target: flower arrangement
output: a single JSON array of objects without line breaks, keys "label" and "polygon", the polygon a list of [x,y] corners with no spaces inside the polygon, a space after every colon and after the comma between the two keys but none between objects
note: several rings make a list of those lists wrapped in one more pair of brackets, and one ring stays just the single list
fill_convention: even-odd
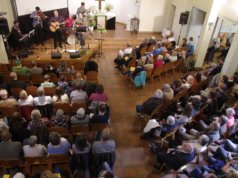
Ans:
[{"label": "flower arrangement", "polygon": [[106,4],[105,8],[106,12],[108,12],[112,10],[113,8],[114,7],[110,4]]}]

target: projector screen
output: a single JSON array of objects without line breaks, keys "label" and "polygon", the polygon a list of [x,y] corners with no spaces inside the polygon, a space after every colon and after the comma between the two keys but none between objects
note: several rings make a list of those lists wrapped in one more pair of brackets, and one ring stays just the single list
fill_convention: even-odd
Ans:
[{"label": "projector screen", "polygon": [[42,10],[43,11],[48,11],[52,10],[57,9],[67,8],[67,1],[69,0],[16,0],[16,4],[18,13],[18,16],[26,15],[32,13],[34,11],[36,6],[39,6]]}]

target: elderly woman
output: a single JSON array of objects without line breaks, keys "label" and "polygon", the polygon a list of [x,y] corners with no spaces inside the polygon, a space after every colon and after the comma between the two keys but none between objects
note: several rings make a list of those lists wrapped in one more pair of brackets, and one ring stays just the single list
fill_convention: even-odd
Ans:
[{"label": "elderly woman", "polygon": [[28,138],[28,145],[23,146],[24,157],[34,157],[45,156],[47,155],[47,151],[46,147],[40,144],[37,144],[37,136],[33,135]]},{"label": "elderly woman", "polygon": [[181,124],[185,123],[191,120],[192,118],[192,111],[193,109],[191,104],[186,104],[183,110],[181,115],[176,115],[177,119],[177,121],[180,125]]},{"label": "elderly woman", "polygon": [[60,136],[60,134],[56,132],[51,132],[49,136],[49,142],[50,142],[47,147],[48,147],[48,152],[50,155],[65,154],[69,153],[70,148],[70,144],[67,139],[64,138]]},{"label": "elderly woman", "polygon": [[20,100],[19,98],[18,102],[20,106],[28,105],[33,106],[33,98],[30,94],[29,96],[25,90],[23,90],[19,93],[19,96]]},{"label": "elderly woman", "polygon": [[15,99],[9,98],[8,99],[8,94],[7,90],[3,89],[1,89],[0,92],[0,107],[14,107],[18,105],[17,101]]},{"label": "elderly woman", "polygon": [[29,129],[27,130],[31,130],[38,127],[49,126],[49,122],[47,118],[42,118],[41,115],[40,111],[38,109],[34,109],[31,113],[31,117],[32,119],[29,123],[27,128]]},{"label": "elderly woman", "polygon": [[164,100],[164,95],[162,90],[158,89],[155,92],[153,97],[151,97],[144,102],[140,105],[136,105],[136,111],[139,116],[143,116],[143,114],[151,115],[154,109],[156,108],[162,104]]},{"label": "elderly woman", "polygon": [[163,88],[163,92],[165,100],[172,100],[174,97],[174,92],[172,88],[171,88],[169,84],[165,83],[167,84],[164,84]]},{"label": "elderly woman", "polygon": [[65,115],[63,110],[62,109],[58,109],[56,112],[56,115],[51,118],[51,122],[50,120],[52,126],[61,127],[68,127],[69,125],[69,118]]},{"label": "elderly woman", "polygon": [[85,110],[83,108],[79,108],[77,111],[76,115],[72,116],[70,119],[70,123],[73,124],[86,124],[86,126],[89,122],[89,117],[85,115]]},{"label": "elderly woman", "polygon": [[94,153],[98,153],[98,154],[102,153],[115,152],[115,141],[110,139],[110,130],[108,129],[104,129],[102,132],[101,140],[99,141],[95,141],[92,146],[92,152]]},{"label": "elderly woman", "polygon": [[70,103],[68,95],[64,92],[64,89],[58,86],[57,88],[56,86],[55,94],[52,98],[52,99],[54,103],[58,102],[65,103]]},{"label": "elderly woman", "polygon": [[189,89],[195,85],[195,80],[193,76],[192,75],[188,75],[186,79],[184,85],[183,83],[183,88],[188,89]]},{"label": "elderly woman", "polygon": [[235,111],[233,108],[229,108],[227,109],[226,110],[226,115],[228,119],[227,124],[227,129],[231,128],[235,123],[235,117],[234,119]]},{"label": "elderly woman", "polygon": [[40,104],[40,106],[48,104],[52,104],[52,100],[51,96],[45,96],[44,93],[44,89],[43,87],[39,87],[37,90],[38,97],[36,97],[33,99],[34,105],[39,106]]}]

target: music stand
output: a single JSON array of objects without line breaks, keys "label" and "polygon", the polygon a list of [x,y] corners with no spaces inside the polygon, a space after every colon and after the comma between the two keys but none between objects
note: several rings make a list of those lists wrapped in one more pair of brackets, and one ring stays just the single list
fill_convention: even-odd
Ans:
[{"label": "music stand", "polygon": [[106,40],[103,37],[103,32],[107,31],[105,30],[106,28],[106,16],[104,15],[97,15],[97,29],[100,33],[100,38],[96,38],[97,41],[98,39],[98,45],[99,47],[97,56],[99,61],[100,57],[101,58],[105,59],[105,57],[103,53],[103,40]]}]

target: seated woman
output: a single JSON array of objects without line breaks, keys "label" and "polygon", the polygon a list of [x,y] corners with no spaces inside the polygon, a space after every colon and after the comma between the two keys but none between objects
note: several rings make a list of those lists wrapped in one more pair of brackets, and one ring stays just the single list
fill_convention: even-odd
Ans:
[{"label": "seated woman", "polygon": [[67,128],[69,125],[69,118],[65,115],[63,110],[61,109],[59,109],[56,111],[56,115],[51,118],[51,122],[50,120],[52,126],[59,127],[63,127]]},{"label": "seated woman", "polygon": [[82,72],[77,72],[75,77],[73,81],[72,79],[71,86],[73,91],[76,87],[77,82],[78,83],[82,83],[83,85],[87,83],[86,82],[83,77],[81,73]]},{"label": "seated woman", "polygon": [[175,115],[175,116],[177,119],[178,124],[183,124],[189,122],[192,118],[192,109],[193,109],[191,104],[186,104],[183,110],[181,115]]},{"label": "seated woman", "polygon": [[163,85],[163,92],[165,100],[172,100],[174,97],[174,92],[172,88],[171,88],[169,84],[167,84],[167,83]]},{"label": "seated woman", "polygon": [[64,154],[68,154],[70,149],[70,144],[67,139],[64,138],[60,136],[60,134],[56,132],[51,132],[49,136],[49,142],[50,142],[47,147],[48,151],[49,154],[51,155]]},{"label": "seated woman", "polygon": [[77,111],[76,115],[72,116],[70,119],[70,124],[83,124],[88,125],[89,121],[89,117],[85,115],[85,110],[83,108],[79,108]]},{"label": "seated woman", "polygon": [[178,59],[177,55],[178,57],[177,51],[174,50],[173,49],[171,54],[167,53],[165,57],[165,61],[164,59],[165,63],[171,62],[174,62],[178,60]]},{"label": "seated woman", "polygon": [[107,104],[103,103],[102,103],[100,104],[99,104],[98,108],[98,112],[94,115],[93,116],[90,121],[92,123],[109,123],[110,115],[110,110]]},{"label": "seated woman", "polygon": [[52,100],[55,104],[57,102],[66,103],[70,103],[68,95],[64,92],[64,89],[58,86],[57,88],[56,86],[55,94],[52,98]]},{"label": "seated woman", "polygon": [[73,71],[68,67],[66,62],[65,61],[61,61],[59,67],[58,66],[57,71],[60,75],[60,73],[69,73]]},{"label": "seated woman", "polygon": [[38,109],[34,109],[31,113],[31,119],[32,119],[28,124],[27,129],[30,130],[31,130],[38,127],[50,126],[49,120],[46,118],[42,118],[41,115],[40,111]]},{"label": "seated woman", "polygon": [[228,119],[227,124],[227,129],[231,128],[235,123],[235,117],[234,119],[235,111],[233,108],[229,108],[227,109],[226,110],[226,115]]},{"label": "seated woman", "polygon": [[33,98],[30,94],[29,96],[25,90],[23,90],[19,93],[19,96],[20,100],[19,98],[18,102],[20,106],[28,105],[33,106]]},{"label": "seated woman", "polygon": [[143,118],[143,114],[150,115],[151,115],[152,111],[163,103],[164,99],[163,91],[159,89],[158,88],[155,92],[153,97],[151,97],[144,102],[140,105],[136,105],[136,109],[137,115],[142,116]]},{"label": "seated woman", "polygon": [[96,93],[94,93],[90,96],[89,100],[93,102],[107,102],[108,98],[107,94],[105,92],[104,94],[104,89],[103,85],[99,84],[96,89]]},{"label": "seated woman", "polygon": [[14,99],[12,98],[8,98],[8,94],[7,90],[3,89],[1,89],[0,92],[0,107],[13,107],[18,106],[18,102]]},{"label": "seated woman", "polygon": [[64,89],[65,93],[69,96],[71,92],[71,89],[69,85],[68,86],[68,82],[66,82],[66,78],[65,75],[60,75],[59,82],[58,81],[58,86]]},{"label": "seated woman", "polygon": [[46,156],[48,154],[47,151],[46,147],[44,145],[38,144],[37,143],[37,136],[33,135],[28,138],[28,144],[23,146],[24,157],[35,157]]},{"label": "seated woman", "polygon": [[163,66],[163,56],[161,55],[160,54],[154,62],[154,63],[153,74],[157,68],[158,69]]}]

